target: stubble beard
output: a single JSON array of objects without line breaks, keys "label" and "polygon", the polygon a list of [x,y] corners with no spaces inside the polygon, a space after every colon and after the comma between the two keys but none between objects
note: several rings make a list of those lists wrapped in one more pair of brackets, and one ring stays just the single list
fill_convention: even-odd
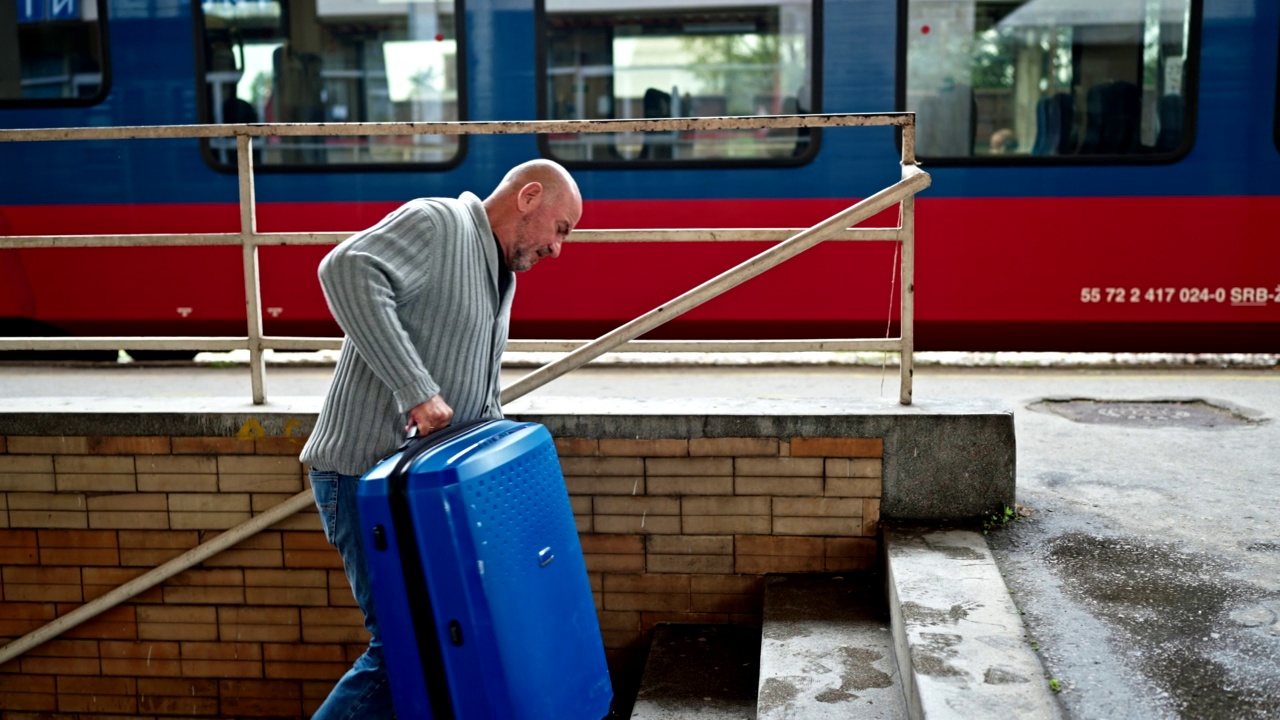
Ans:
[{"label": "stubble beard", "polygon": [[533,253],[526,249],[517,249],[514,256],[508,261],[508,265],[511,270],[518,273],[527,271],[533,267],[538,261],[538,257]]},{"label": "stubble beard", "polygon": [[532,268],[540,259],[536,251],[528,243],[528,237],[526,231],[531,221],[527,216],[521,218],[516,228],[512,254],[508,261],[508,267],[514,272],[525,272]]}]

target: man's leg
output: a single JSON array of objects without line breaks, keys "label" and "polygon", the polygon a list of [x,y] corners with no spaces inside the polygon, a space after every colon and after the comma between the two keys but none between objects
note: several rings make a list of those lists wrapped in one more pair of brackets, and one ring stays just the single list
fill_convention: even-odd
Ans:
[{"label": "man's leg", "polygon": [[311,481],[327,539],[338,549],[355,598],[365,616],[365,626],[372,635],[368,649],[339,681],[312,720],[352,720],[356,718],[378,720],[394,718],[394,711],[377,626],[358,518],[357,495],[359,478],[326,471],[312,470]]}]

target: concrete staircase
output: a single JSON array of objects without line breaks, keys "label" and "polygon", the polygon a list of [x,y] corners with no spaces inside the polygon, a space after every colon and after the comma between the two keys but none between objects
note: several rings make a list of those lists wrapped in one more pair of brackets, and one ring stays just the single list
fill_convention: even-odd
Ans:
[{"label": "concrete staircase", "polygon": [[766,581],[762,630],[736,626],[664,625],[655,628],[653,643],[631,717],[635,720],[681,720],[688,718],[719,720],[825,720],[839,718],[935,720],[1000,717],[1052,720],[1062,717],[1037,658],[1025,638],[1021,621],[982,536],[976,532],[932,529],[885,531],[885,572],[769,576]]}]

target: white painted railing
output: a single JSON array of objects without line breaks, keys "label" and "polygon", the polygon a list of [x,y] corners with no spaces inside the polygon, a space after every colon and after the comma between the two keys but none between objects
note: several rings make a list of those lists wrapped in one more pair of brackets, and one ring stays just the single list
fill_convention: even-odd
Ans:
[{"label": "white painted railing", "polygon": [[[0,130],[0,142],[235,137],[237,150],[241,229],[236,233],[0,237],[0,249],[43,248],[183,246],[237,246],[242,247],[248,334],[237,337],[0,337],[0,350],[113,350],[123,347],[141,350],[248,351],[254,404],[266,402],[264,350],[302,351],[339,348],[341,340],[332,338],[266,336],[263,332],[258,256],[260,246],[337,244],[350,233],[258,233],[251,140],[256,137],[282,136],[425,135],[600,133],[692,130],[896,126],[902,129],[902,181],[810,229],[743,229],[577,230],[568,238],[574,242],[786,241],[596,341],[511,340],[510,351],[572,352],[558,368],[571,368],[612,350],[663,352],[680,351],[718,352],[893,351],[900,352],[900,402],[910,405],[913,345],[914,249],[913,194],[927,186],[930,179],[914,165],[915,115],[906,113],[758,117],[687,118],[648,120],[542,121],[423,123],[348,123],[216,125]],[[637,341],[633,338],[822,241],[893,241],[901,243],[900,338],[878,339],[758,340],[734,341]],[[896,228],[848,229],[852,225],[896,204],[901,204],[900,222]],[[555,377],[569,370],[543,370],[538,375]]]}]

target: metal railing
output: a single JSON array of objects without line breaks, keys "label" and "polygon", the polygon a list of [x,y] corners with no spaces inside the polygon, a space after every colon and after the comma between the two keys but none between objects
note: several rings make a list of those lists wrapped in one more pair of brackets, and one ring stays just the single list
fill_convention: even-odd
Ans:
[{"label": "metal railing", "polygon": [[[262,334],[257,250],[264,245],[337,243],[350,235],[343,233],[257,233],[250,138],[277,135],[356,135],[629,132],[676,130],[898,126],[902,131],[902,180],[808,229],[601,230],[575,232],[576,240],[607,242],[695,240],[778,240],[782,242],[592,342],[554,341],[537,346],[543,350],[572,351],[502,389],[501,402],[508,403],[618,347],[631,348],[633,339],[827,239],[901,242],[900,338],[848,340],[647,343],[647,349],[800,348],[883,350],[900,352],[900,403],[911,403],[914,276],[914,195],[929,186],[930,178],[915,163],[915,117],[910,113],[801,116],[637,120],[434,123],[371,123],[93,128],[0,131],[0,142],[104,139],[236,137],[240,194],[241,232],[224,234],[87,236],[15,236],[0,238],[0,248],[207,245],[240,245],[243,249],[248,335],[241,338],[0,338],[0,349],[114,349],[125,346],[148,349],[250,350],[254,404],[265,403],[263,350],[270,349],[306,350],[336,347],[340,341],[329,338],[270,337]],[[1,665],[314,504],[312,491],[308,489],[1,648]],[[849,230],[851,226],[895,205],[900,205],[899,225],[894,228]]]},{"label": "metal railing", "polygon": [[[251,139],[271,136],[434,135],[592,133],[895,126],[902,128],[902,182],[810,229],[756,229],[579,230],[570,235],[570,242],[653,242],[786,241],[654,311],[640,332],[619,340],[638,320],[606,336],[609,345],[570,340],[512,340],[507,346],[510,351],[570,352],[592,347],[589,360],[611,350],[659,352],[688,351],[715,352],[896,351],[900,353],[900,401],[911,403],[914,249],[913,194],[927,185],[929,177],[915,168],[914,114],[905,113],[790,116],[691,118],[648,120],[273,124],[0,130],[0,142],[234,137],[236,141],[241,229],[239,233],[156,234],[0,237],[0,249],[42,248],[194,246],[237,246],[242,248],[247,324],[245,337],[0,337],[0,350],[183,350],[206,351],[248,350],[253,403],[266,402],[264,350],[303,351],[339,348],[340,338],[268,336],[263,333],[258,255],[261,246],[335,244],[349,237],[351,233],[258,233]],[[632,341],[635,337],[823,240],[854,241],[895,241],[901,243],[900,337],[880,339],[759,340],[735,341]],[[853,224],[901,202],[899,226],[880,229],[848,229]]]}]

